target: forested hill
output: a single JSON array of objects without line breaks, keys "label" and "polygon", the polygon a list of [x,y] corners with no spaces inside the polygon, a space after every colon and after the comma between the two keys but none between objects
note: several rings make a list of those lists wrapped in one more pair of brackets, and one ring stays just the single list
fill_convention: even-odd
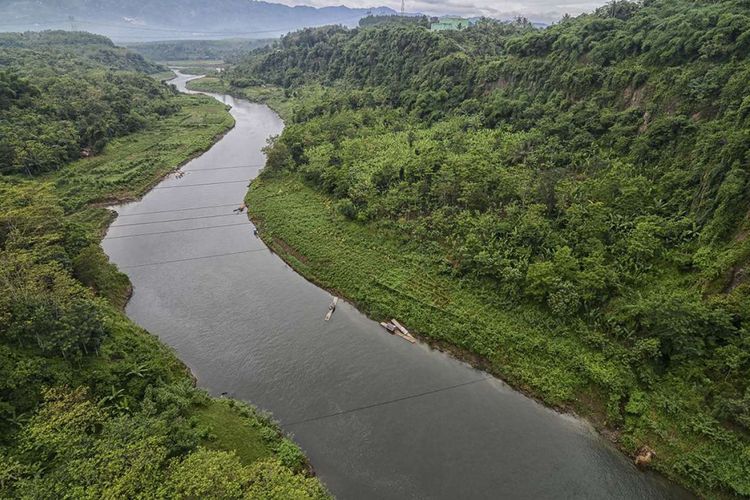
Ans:
[{"label": "forested hill", "polygon": [[252,50],[271,44],[274,39],[229,39],[225,40],[171,40],[128,44],[128,48],[154,61],[216,60],[221,60],[229,62],[235,62]]},{"label": "forested hill", "polygon": [[[341,215],[387,234],[401,234],[405,249],[414,246],[459,287],[496,306],[492,315],[508,311],[513,321],[542,317],[514,330],[498,331],[476,311],[464,324],[446,313],[439,326],[417,311],[411,320],[427,335],[487,356],[507,378],[532,390],[547,401],[595,413],[600,404],[622,447],[634,453],[643,443],[657,449],[656,467],[706,493],[750,496],[750,220],[750,12],[745,1],[647,0],[637,3],[615,1],[595,11],[540,30],[524,23],[506,24],[484,21],[464,31],[433,33],[416,25],[384,24],[353,30],[336,27],[304,30],[284,37],[275,47],[255,52],[224,78],[236,88],[273,83],[300,97],[293,118],[270,152],[269,163],[252,203],[262,204],[262,193],[282,193],[272,183],[300,179],[332,199]],[[352,288],[364,308],[377,311],[378,288]],[[443,297],[434,301],[433,316],[449,307]]]},{"label": "forested hill", "polygon": [[113,214],[102,203],[139,196],[184,161],[210,147],[234,123],[224,104],[205,96],[182,96],[144,73],[159,69],[136,55],[116,47],[108,39],[81,33],[52,32],[0,35],[0,371],[0,498],[326,498],[321,484],[310,476],[304,455],[271,421],[249,406],[230,399],[213,399],[197,388],[184,364],[153,336],[137,327],[121,312],[130,292],[129,279],[111,264],[98,243]]},{"label": "forested hill", "polygon": [[84,33],[50,32],[0,35],[0,173],[22,172],[32,175],[59,168],[73,159],[99,152],[112,138],[139,130],[153,119],[173,113],[176,109],[170,99],[172,92],[145,74],[159,71],[160,67],[146,61],[142,56],[114,46],[111,41],[101,36]]}]

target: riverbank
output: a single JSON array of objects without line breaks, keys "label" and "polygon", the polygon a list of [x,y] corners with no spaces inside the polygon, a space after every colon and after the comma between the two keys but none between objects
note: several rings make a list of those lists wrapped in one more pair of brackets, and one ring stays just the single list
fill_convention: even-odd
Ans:
[{"label": "riverbank", "polygon": [[293,115],[293,109],[294,101],[286,97],[282,88],[270,85],[266,86],[258,86],[242,88],[232,87],[224,80],[218,77],[210,76],[192,80],[186,84],[189,90],[215,93],[222,94],[226,94],[253,102],[267,105],[282,118],[285,122],[289,122]]},{"label": "riverbank", "polygon": [[287,123],[291,123],[295,108],[299,103],[308,99],[323,95],[327,91],[324,87],[317,85],[309,85],[298,88],[290,92],[286,91],[281,87],[270,85],[240,87],[233,87],[220,77],[209,76],[189,81],[186,86],[190,90],[222,94],[226,94],[252,102],[266,105],[279,115]]},{"label": "riverbank", "polygon": [[[180,112],[156,123],[145,131],[119,139],[110,144],[101,155],[74,163],[66,169],[78,182],[65,183],[64,193],[83,207],[76,213],[91,221],[99,239],[103,237],[109,225],[117,216],[103,205],[127,203],[138,200],[167,176],[208,150],[234,127],[235,122],[228,107],[209,96],[197,95],[181,95],[176,97],[181,107]],[[323,493],[319,483],[312,477],[312,468],[301,450],[284,433],[272,417],[243,402],[227,398],[198,398],[189,411],[197,426],[205,430],[201,445],[208,449],[235,453],[242,465],[247,466],[271,458],[289,469],[279,471],[293,492],[296,486],[301,490]],[[122,313],[132,292],[132,285],[128,277],[109,262],[101,247],[97,245],[98,255],[87,254],[89,270],[85,272],[87,284],[105,296],[118,310],[115,314],[122,317],[124,328],[133,336],[146,335],[154,351],[143,353],[145,358],[159,359],[160,364],[175,366],[175,370],[194,385],[196,380],[189,368],[151,334],[137,327]],[[99,175],[105,171],[111,183],[109,188],[102,188]]]},{"label": "riverbank", "polygon": [[[236,455],[237,466],[252,468],[244,477],[263,477],[267,488],[284,484],[292,492],[306,491],[313,497],[326,497],[319,482],[312,477],[310,465],[301,450],[281,430],[271,417],[242,402],[226,398],[211,398],[202,390],[194,388],[195,379],[186,365],[155,336],[136,325],[123,311],[133,289],[129,278],[110,262],[99,244],[116,214],[106,206],[138,200],[182,165],[205,152],[235,126],[227,106],[208,96],[178,95],[171,98],[177,111],[150,124],[141,131],[112,140],[100,154],[76,161],[55,172],[35,178],[17,176],[0,179],[3,213],[17,227],[26,227],[26,219],[33,221],[33,228],[46,243],[38,251],[54,251],[59,241],[75,251],[70,262],[61,262],[61,271],[72,273],[69,295],[73,297],[88,294],[73,278],[97,293],[97,310],[108,330],[94,352],[75,360],[75,375],[64,383],[96,398],[109,394],[98,403],[104,408],[116,408],[116,414],[133,412],[134,422],[150,403],[170,412],[169,423],[176,428],[160,430],[187,450],[204,448],[227,454],[209,456],[195,455],[195,460],[211,460],[226,456],[226,465],[231,466]],[[209,463],[194,463],[194,472],[206,476],[195,481],[189,488],[204,488],[211,480]],[[49,377],[46,370],[61,370],[53,363],[45,370],[39,369],[39,378]],[[151,402],[154,393],[171,399],[167,402]],[[84,396],[79,396],[70,404],[86,404]],[[29,266],[28,262],[18,261],[16,266]],[[156,451],[154,464],[160,460]]]},{"label": "riverbank", "polygon": [[[273,177],[266,175],[253,182],[246,200],[251,219],[256,223],[265,242],[297,271],[311,281],[347,299],[376,321],[396,317],[423,340],[472,363],[507,381],[513,386],[555,408],[583,416],[628,455],[634,456],[644,444],[658,451],[651,467],[702,494],[712,497],[730,497],[718,484],[723,470],[709,463],[704,466],[705,482],[695,481],[687,469],[702,457],[732,456],[731,467],[742,467],[742,448],[732,443],[710,438],[691,427],[693,420],[687,408],[664,411],[654,404],[643,409],[627,408],[625,420],[613,420],[607,410],[620,380],[631,375],[612,353],[603,354],[581,340],[592,332],[562,329],[549,318],[531,308],[511,307],[500,302],[490,287],[481,283],[453,278],[447,270],[393,233],[349,221],[335,211],[333,201],[310,188],[294,175]],[[655,387],[651,401],[658,401],[669,386]]]},{"label": "riverbank", "polygon": [[[64,204],[67,214],[74,222],[82,225],[90,235],[90,239],[101,239],[116,215],[107,206],[136,200],[141,197],[168,175],[184,164],[207,150],[234,126],[234,121],[224,105],[209,97],[180,95],[174,98],[181,111],[156,122],[144,130],[112,141],[101,154],[74,162],[47,178]],[[96,244],[85,256],[87,269],[80,271],[84,278],[84,283],[96,290],[118,308],[123,310],[131,292],[131,286],[125,275],[109,264],[100,247]]]}]

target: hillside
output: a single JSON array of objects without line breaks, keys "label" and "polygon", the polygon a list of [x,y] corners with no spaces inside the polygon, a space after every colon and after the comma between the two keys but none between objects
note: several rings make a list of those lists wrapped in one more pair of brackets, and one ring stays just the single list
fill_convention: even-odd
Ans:
[{"label": "hillside", "polygon": [[51,32],[0,35],[0,162],[0,435],[0,498],[194,498],[212,496],[224,498],[327,498],[318,480],[310,477],[308,464],[300,449],[266,416],[244,403],[228,399],[214,399],[195,387],[189,371],[166,346],[130,321],[121,311],[132,289],[127,277],[110,264],[98,243],[113,214],[101,205],[140,196],[181,163],[206,150],[234,124],[224,105],[206,96],[182,96],[145,74],[157,68],[98,35]]},{"label": "hillside", "polygon": [[238,93],[253,95],[258,84],[294,102],[290,122],[271,148],[266,171],[248,195],[248,205],[266,240],[309,278],[348,297],[378,320],[388,314],[402,318],[428,341],[484,360],[484,366],[553,405],[587,414],[629,454],[647,445],[657,452],[652,466],[707,496],[750,496],[750,239],[748,172],[750,168],[750,18],[744,1],[651,0],[640,3],[619,1],[540,31],[527,23],[505,24],[486,21],[462,32],[432,33],[416,25],[386,24],[357,29],[334,27],[304,30],[284,37],[275,49],[259,49],[223,78]]},{"label": "hillside", "polygon": [[200,61],[204,60],[217,61],[238,62],[242,56],[253,50],[273,43],[274,39],[229,39],[225,40],[174,40],[136,43],[127,45],[129,49],[153,61]]},{"label": "hillside", "polygon": [[208,39],[242,37],[247,38],[271,38],[305,27],[332,24],[356,26],[358,20],[371,12],[375,14],[394,14],[392,9],[382,7],[372,8],[351,8],[343,6],[317,8],[305,6],[290,7],[282,4],[259,1],[233,0],[161,0],[155,1],[133,0],[11,0],[0,4],[0,17],[3,21],[0,31],[16,31],[50,29],[77,29],[106,35],[118,41],[139,41],[185,39]]}]

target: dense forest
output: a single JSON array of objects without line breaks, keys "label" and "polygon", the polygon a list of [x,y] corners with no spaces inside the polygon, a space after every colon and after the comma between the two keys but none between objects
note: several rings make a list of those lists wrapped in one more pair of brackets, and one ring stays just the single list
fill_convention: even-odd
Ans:
[{"label": "dense forest", "polygon": [[327,494],[309,472],[304,454],[269,418],[248,405],[229,399],[213,399],[195,387],[188,370],[171,351],[127,319],[121,310],[129,294],[129,280],[109,263],[98,242],[112,215],[101,203],[141,195],[162,176],[190,157],[210,147],[216,138],[233,125],[225,106],[210,98],[178,95],[145,74],[159,69],[136,54],[114,47],[108,39],[81,33],[46,32],[0,35],[0,158],[4,166],[0,178],[0,498],[325,498]]},{"label": "dense forest", "polygon": [[170,90],[149,78],[146,74],[159,71],[159,67],[146,61],[139,55],[114,46],[111,41],[101,36],[81,33],[70,43],[71,36],[63,32],[45,32],[20,35],[0,34],[0,171],[6,173],[21,172],[32,175],[54,170],[79,156],[99,153],[110,139],[142,129],[151,120],[174,112]]},{"label": "dense forest", "polygon": [[274,39],[229,39],[225,40],[182,40],[146,42],[128,44],[129,49],[153,61],[172,61],[205,60],[223,61],[231,63],[237,62],[250,51],[271,44]]},{"label": "dense forest", "polygon": [[[706,495],[750,495],[750,184],[750,13],[744,0],[646,0],[635,2],[616,0],[587,15],[566,18],[544,30],[521,20],[508,24],[485,20],[464,31],[433,33],[418,24],[385,22],[354,29],[331,27],[304,30],[284,36],[274,47],[257,50],[223,78],[238,90],[259,84],[280,86],[298,101],[282,135],[271,143],[267,168],[249,195],[249,206],[266,231],[291,243],[296,237],[283,221],[294,217],[293,200],[310,210],[299,226],[329,223],[319,218],[329,203],[340,215],[335,230],[347,235],[313,245],[301,235],[297,249],[313,279],[348,293],[364,310],[379,312],[378,299],[412,313],[411,322],[426,337],[456,345],[494,362],[495,371],[553,404],[596,415],[627,452],[647,444],[657,452],[654,466]],[[385,240],[400,241],[400,249],[383,261],[379,276],[346,281],[345,272],[360,272],[352,261],[347,271],[313,267],[316,254],[356,238],[371,238],[357,247],[366,253]],[[486,319],[478,308],[461,320],[448,291],[408,310],[393,297],[401,289],[403,305],[433,285],[426,280],[432,268],[439,269],[433,281],[488,306]],[[385,283],[389,267],[403,253],[410,254],[417,279]],[[514,328],[492,330],[495,315],[506,314]],[[286,215],[274,218],[273,205],[286,192]],[[325,86],[325,92],[305,99],[309,85]]]}]

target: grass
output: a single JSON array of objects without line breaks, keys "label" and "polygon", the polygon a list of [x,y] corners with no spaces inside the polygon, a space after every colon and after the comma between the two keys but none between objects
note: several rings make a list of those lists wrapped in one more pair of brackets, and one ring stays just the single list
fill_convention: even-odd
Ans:
[{"label": "grass", "polygon": [[652,467],[706,496],[717,498],[750,493],[750,447],[704,411],[687,386],[691,374],[687,373],[659,380],[641,399],[641,404],[621,407],[638,381],[628,363],[629,351],[614,343],[606,343],[600,335],[582,323],[561,323],[548,313],[532,306],[506,304],[489,284],[453,276],[448,267],[415,245],[384,229],[347,220],[335,210],[333,201],[292,175],[263,176],[253,182],[246,199],[251,217],[258,227],[264,241],[306,278],[354,303],[374,320],[396,317],[426,341],[466,359],[500,377],[526,393],[554,407],[575,412],[590,419],[599,430],[608,430],[623,451],[632,455],[645,443],[658,452]]},{"label": "grass", "polygon": [[175,77],[175,73],[172,71],[161,71],[163,72],[159,72],[151,74],[149,76],[160,82],[164,82],[171,79]]},{"label": "grass", "polygon": [[272,456],[296,473],[309,474],[311,470],[308,461],[299,447],[284,435],[276,423],[271,420],[269,416],[261,413],[256,409],[244,403],[230,399],[211,399],[209,403],[197,407],[194,414],[194,419],[197,424],[208,430],[208,434],[201,444],[206,448],[221,450],[233,450],[243,464],[248,465],[259,460]]},{"label": "grass", "polygon": [[207,76],[205,77],[188,81],[186,85],[188,89],[192,90],[219,93],[229,93],[229,87],[227,83],[219,77],[213,76]]},{"label": "grass", "polygon": [[207,96],[179,96],[174,99],[182,106],[179,112],[156,122],[144,130],[116,139],[109,143],[101,154],[77,161],[67,166],[60,172],[50,175],[61,198],[65,200],[67,212],[87,205],[120,202],[137,198],[143,195],[165,175],[209,148],[223,134],[233,126],[234,121],[224,105]]},{"label": "grass", "polygon": [[227,400],[212,400],[208,405],[198,408],[194,415],[199,424],[207,427],[210,431],[210,436],[205,439],[202,444],[209,449],[234,450],[242,463],[247,465],[271,455],[272,451],[261,430],[262,426],[259,420],[249,413],[242,414],[239,407]]},{"label": "grass", "polygon": [[183,73],[187,74],[202,75],[213,75],[217,74],[217,68],[222,70],[226,68],[226,63],[222,60],[185,60],[161,61],[158,63],[168,67],[177,69]]}]

